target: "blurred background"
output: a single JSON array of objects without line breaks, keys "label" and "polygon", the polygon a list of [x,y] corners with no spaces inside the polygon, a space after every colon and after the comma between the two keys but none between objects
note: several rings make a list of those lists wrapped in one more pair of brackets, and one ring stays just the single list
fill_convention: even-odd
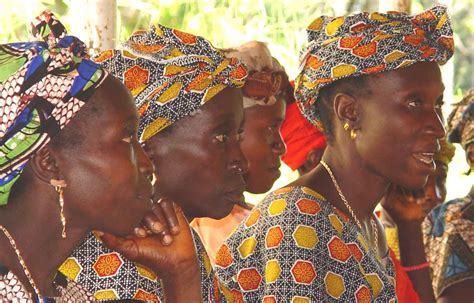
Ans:
[{"label": "blurred background", "polygon": [[[306,43],[305,27],[320,15],[341,15],[365,11],[376,11],[399,10],[416,13],[428,8],[437,3],[448,5],[454,25],[456,51],[453,59],[442,68],[444,82],[446,87],[444,112],[446,117],[451,110],[451,104],[461,100],[463,93],[474,86],[474,0],[333,0],[329,1],[313,0],[167,0],[144,1],[134,0],[26,0],[20,1],[0,0],[0,43],[28,40],[29,22],[44,9],[50,9],[66,26],[71,33],[86,41],[93,51],[118,46],[136,30],[145,29],[152,23],[159,23],[208,38],[217,47],[230,47],[239,45],[250,40],[259,40],[267,43],[272,53],[285,67],[292,80],[297,74],[299,52]],[[448,199],[465,196],[474,182],[474,175],[466,176],[468,169],[463,150],[458,146],[455,157],[449,168],[447,185],[448,191]],[[287,167],[282,165],[282,175],[273,187],[281,187],[298,176]],[[256,204],[264,195],[247,195],[248,202]]]}]

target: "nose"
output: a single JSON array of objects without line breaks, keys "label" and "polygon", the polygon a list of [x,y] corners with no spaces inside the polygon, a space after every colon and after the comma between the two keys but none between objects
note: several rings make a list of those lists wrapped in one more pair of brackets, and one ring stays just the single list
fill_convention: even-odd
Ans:
[{"label": "nose", "polygon": [[146,178],[150,180],[150,182],[153,178],[154,172],[154,167],[150,159],[143,148],[140,144],[137,144],[136,153],[137,160],[139,171],[146,176]]},{"label": "nose", "polygon": [[272,148],[273,152],[279,156],[281,156],[285,154],[286,152],[286,146],[284,142],[280,133],[281,132],[278,132],[273,143],[272,144]]},{"label": "nose", "polygon": [[249,171],[248,170],[248,163],[244,155],[241,150],[240,145],[241,144],[238,141],[231,143],[229,149],[229,161],[228,170],[236,172],[240,174],[244,174]]},{"label": "nose", "polygon": [[426,131],[437,138],[440,139],[446,136],[446,130],[443,122],[443,118],[442,114],[437,111],[439,110],[434,110],[427,118],[427,124]]}]

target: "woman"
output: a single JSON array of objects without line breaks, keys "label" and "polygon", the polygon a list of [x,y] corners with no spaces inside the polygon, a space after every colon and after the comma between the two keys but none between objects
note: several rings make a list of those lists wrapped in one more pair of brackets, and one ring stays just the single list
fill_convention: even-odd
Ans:
[{"label": "woman", "polygon": [[[270,51],[264,42],[250,41],[238,47],[223,50],[228,58],[234,57],[240,59],[249,69],[249,75],[243,88],[244,114],[243,132],[240,137],[240,146],[248,164],[248,169],[244,176],[247,192],[258,194],[267,192],[280,175],[280,158],[286,150],[280,134],[280,129],[285,116],[286,101],[292,97],[292,91],[289,85],[288,78],[283,68],[276,59],[272,57]],[[191,224],[200,236],[213,264],[216,251],[222,243],[242,220],[248,215],[251,205],[247,207],[236,205],[228,216],[219,220],[204,217],[193,220]]]},{"label": "woman", "polygon": [[[474,244],[473,240],[474,234],[474,207],[473,203],[474,197],[474,186],[470,191],[466,197],[452,200],[444,203],[433,209],[423,223],[423,231],[427,258],[432,271],[432,282],[437,302],[470,302],[474,295]],[[466,153],[466,159],[470,169],[468,174],[474,169],[474,90],[470,90],[462,100],[455,107],[448,119],[448,126],[449,140],[462,146]]]},{"label": "woman", "polygon": [[[227,58],[208,41],[202,38],[157,24],[146,31],[135,32],[125,43],[122,50],[106,50],[94,59],[121,80],[131,91],[140,115],[139,137],[157,172],[156,189],[160,194],[177,202],[189,220],[199,217],[221,218],[229,214],[235,204],[242,204],[245,185],[243,175],[247,170],[247,164],[238,144],[243,117],[242,94],[241,88],[247,76],[247,68],[236,58]],[[144,267],[124,259],[121,255],[103,246],[92,234],[73,254],[65,264],[63,273],[81,284],[99,299],[145,299],[151,301],[164,301],[162,284],[164,276],[158,275]],[[202,284],[201,295],[186,298],[186,303],[194,300],[219,301],[219,293],[209,258],[198,236],[193,234],[200,266],[198,278]]]},{"label": "woman", "polygon": [[[93,300],[92,295],[76,283],[57,273],[59,266],[93,229],[107,234],[106,239],[120,239],[131,234],[151,209],[152,188],[149,180],[153,171],[151,163],[138,143],[136,135],[138,118],[132,99],[127,90],[118,80],[87,58],[87,52],[83,43],[75,37],[67,35],[61,23],[50,12],[44,11],[33,24],[33,34],[41,41],[1,45],[0,110],[2,118],[0,135],[1,167],[0,200],[2,204],[0,213],[0,302],[64,301],[72,302]],[[166,272],[156,236],[146,239],[131,239],[137,246],[115,245],[123,254],[159,272]],[[169,277],[166,284],[170,301],[182,301],[179,279]],[[178,271],[196,267],[190,254],[187,262],[180,264],[171,260],[166,264]]]},{"label": "woman", "polygon": [[410,189],[421,188],[434,170],[433,156],[438,146],[438,140],[445,135],[441,119],[443,86],[438,65],[444,63],[452,54],[452,31],[445,7],[437,6],[419,15],[411,16],[399,13],[366,13],[334,18],[324,16],[315,20],[308,28],[309,46],[301,53],[301,71],[296,80],[295,97],[305,117],[313,124],[323,127],[328,143],[320,165],[287,187],[275,191],[256,207],[219,250],[216,257],[216,270],[223,284],[234,296],[248,301],[267,300],[308,302],[312,301],[385,302],[396,300],[393,265],[387,255],[388,250],[381,225],[373,213],[375,207],[392,182]]}]

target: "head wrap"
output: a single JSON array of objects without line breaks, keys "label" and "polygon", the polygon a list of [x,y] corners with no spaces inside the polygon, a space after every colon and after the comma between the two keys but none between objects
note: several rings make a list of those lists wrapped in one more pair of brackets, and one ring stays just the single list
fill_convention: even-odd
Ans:
[{"label": "head wrap", "polygon": [[443,64],[452,56],[454,49],[453,34],[449,17],[444,6],[436,6],[417,15],[411,16],[400,12],[378,13],[361,13],[349,16],[334,17],[322,16],[313,21],[307,29],[309,45],[304,49],[300,57],[300,72],[296,80],[295,97],[305,117],[313,124],[321,128],[319,114],[315,109],[314,104],[317,100],[320,89],[340,79],[393,70],[408,66],[417,62],[431,61]]},{"label": "head wrap", "polygon": [[292,170],[296,170],[304,164],[307,158],[309,152],[315,149],[324,149],[326,146],[326,140],[324,134],[305,119],[298,108],[296,103],[293,103],[287,106],[285,119],[281,129],[281,134],[287,148],[286,154],[282,156],[282,161],[288,165]]},{"label": "head wrap", "polygon": [[107,74],[100,66],[86,59],[87,55],[86,48],[82,41],[73,36],[68,36],[63,26],[50,11],[44,11],[32,24],[32,34],[40,41],[6,44],[0,45],[0,130],[0,205],[7,203],[9,194],[14,183],[19,177],[27,162],[36,152],[47,144],[61,129],[67,125],[105,78]]},{"label": "head wrap", "polygon": [[455,153],[455,149],[454,145],[448,142],[446,138],[443,138],[439,140],[440,145],[440,149],[434,156],[434,160],[442,163],[447,166],[449,165],[449,164],[453,158]]},{"label": "head wrap", "polygon": [[[296,103],[292,103],[286,107],[286,116],[281,128],[281,132],[282,138],[287,148],[286,154],[282,156],[282,161],[286,164],[293,170],[299,169],[305,162],[309,152],[315,149],[326,149],[326,139],[323,133],[319,129],[315,127],[306,120],[301,113]],[[291,80],[291,86],[294,86],[294,82]]]},{"label": "head wrap", "polygon": [[248,74],[246,67],[236,58],[225,58],[222,53],[211,45],[206,39],[157,24],[146,31],[137,31],[124,44],[122,50],[107,50],[98,55],[94,60],[106,68],[129,88],[133,96],[140,115],[139,134],[141,141],[145,141],[180,119],[189,115],[199,108],[221,91],[227,87],[242,87]]},{"label": "head wrap", "polygon": [[238,47],[225,49],[223,51],[226,57],[230,58],[233,57],[240,59],[249,69],[249,75],[243,88],[244,98],[244,108],[248,108],[257,105],[265,106],[266,105],[270,106],[276,103],[278,99],[282,98],[286,99],[287,88],[289,85],[288,77],[283,67],[271,54],[266,44],[258,41],[250,41]]},{"label": "head wrap", "polygon": [[448,129],[448,138],[451,143],[460,143],[465,150],[467,150],[467,146],[472,143],[474,143],[474,89],[471,89],[464,97],[462,101],[456,104],[447,121]]}]

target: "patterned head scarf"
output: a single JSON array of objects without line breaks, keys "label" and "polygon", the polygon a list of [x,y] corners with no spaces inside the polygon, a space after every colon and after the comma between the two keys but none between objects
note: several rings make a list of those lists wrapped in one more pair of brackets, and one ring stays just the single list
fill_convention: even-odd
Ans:
[{"label": "patterned head scarf", "polygon": [[73,36],[68,36],[63,26],[50,11],[44,11],[32,24],[32,33],[38,41],[6,44],[0,45],[0,114],[1,118],[0,125],[0,205],[7,204],[10,191],[14,183],[19,177],[27,162],[37,151],[43,147],[73,118],[99,85],[103,82],[107,74],[96,64],[88,60],[85,46],[80,40]]},{"label": "patterned head scarf", "polygon": [[434,156],[434,160],[442,163],[447,166],[448,166],[451,161],[453,158],[455,153],[455,149],[454,145],[448,142],[446,138],[442,138],[444,139],[439,140],[440,145],[440,149]]},{"label": "patterned head scarf", "polygon": [[282,98],[286,99],[288,90],[289,82],[288,77],[283,67],[271,54],[266,44],[258,41],[250,41],[238,47],[225,49],[223,51],[226,57],[230,58],[233,57],[240,59],[249,69],[249,75],[243,88],[244,100],[244,108],[248,108],[256,105],[267,106],[275,104],[277,100]]},{"label": "patterned head scarf", "polygon": [[464,97],[462,101],[456,104],[455,103],[455,107],[448,118],[448,138],[451,143],[460,143],[465,150],[467,150],[467,146],[472,143],[474,143],[474,89],[471,89]]},{"label": "patterned head scarf", "polygon": [[321,128],[319,114],[315,108],[314,104],[317,100],[320,89],[340,79],[393,70],[409,66],[417,62],[431,61],[443,64],[452,56],[454,49],[453,34],[449,17],[444,6],[436,6],[417,15],[412,16],[397,12],[390,12],[386,14],[376,13],[361,13],[349,16],[335,17],[322,16],[313,21],[307,29],[309,44],[303,51],[300,58],[300,72],[296,80],[295,98],[299,101],[299,108],[310,122]]},{"label": "patterned head scarf", "polygon": [[134,97],[140,116],[139,135],[142,142],[147,140],[156,134],[180,119],[191,114],[227,87],[233,87],[238,88],[243,86],[248,73],[246,68],[237,58],[225,58],[222,52],[213,47],[207,39],[157,24],[146,31],[137,31],[124,44],[122,50],[107,50],[98,55],[95,60],[108,70],[128,87]]}]

